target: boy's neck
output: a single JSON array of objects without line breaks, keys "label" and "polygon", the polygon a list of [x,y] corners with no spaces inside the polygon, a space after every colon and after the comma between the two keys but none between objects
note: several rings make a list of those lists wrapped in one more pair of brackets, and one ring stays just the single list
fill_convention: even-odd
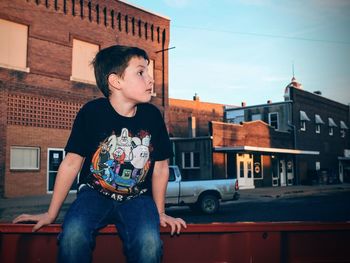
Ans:
[{"label": "boy's neck", "polygon": [[110,103],[116,112],[120,115],[126,117],[131,117],[135,116],[137,109],[137,105],[136,105],[132,103],[124,103],[110,97],[109,99]]}]

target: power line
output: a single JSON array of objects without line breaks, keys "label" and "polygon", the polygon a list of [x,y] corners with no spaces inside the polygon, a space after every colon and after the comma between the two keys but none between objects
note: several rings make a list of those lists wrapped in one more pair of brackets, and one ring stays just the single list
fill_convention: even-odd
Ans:
[{"label": "power line", "polygon": [[350,45],[350,42],[344,41],[332,40],[322,39],[318,39],[299,37],[293,37],[280,35],[266,34],[261,33],[243,32],[238,31],[222,30],[207,28],[196,27],[173,25],[173,27],[178,28],[186,29],[190,30],[214,32],[220,33],[224,33],[241,35],[245,35],[258,37],[273,38],[285,39],[294,40],[305,41],[316,42],[329,43],[333,44]]}]

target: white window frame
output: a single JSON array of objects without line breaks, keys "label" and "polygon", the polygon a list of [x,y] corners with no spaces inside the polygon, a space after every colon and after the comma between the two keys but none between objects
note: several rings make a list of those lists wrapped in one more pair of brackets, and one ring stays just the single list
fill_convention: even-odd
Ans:
[{"label": "white window frame", "polygon": [[320,124],[316,124],[315,132],[318,134],[322,133],[321,132],[321,128]]},{"label": "white window frame", "polygon": [[[10,149],[10,170],[29,170],[38,171],[40,168],[40,147],[19,146],[11,146]],[[14,159],[13,161],[14,156],[14,152],[12,152],[16,150],[36,150],[36,164],[32,166],[25,166],[25,164],[24,164],[21,166],[16,166],[16,164],[14,164]],[[23,154],[25,154],[24,152]]]},{"label": "white window frame", "polygon": [[5,60],[0,62],[0,67],[21,71],[29,73],[30,71],[29,67],[27,67],[28,37],[28,26],[3,19],[0,19],[0,34],[1,38],[7,40],[0,43],[0,51],[2,54],[0,57]]},{"label": "white window frame", "polygon": [[340,129],[341,138],[345,138],[346,136],[345,137],[346,133],[346,130],[344,129]]},{"label": "white window frame", "polygon": [[[96,84],[93,67],[91,63],[95,56],[98,52],[99,50],[99,46],[95,44],[84,41],[77,39],[73,39],[72,50],[72,69],[70,79],[71,81],[75,81],[94,85]],[[88,52],[91,52],[91,57],[88,58],[87,56],[83,55],[78,55],[78,52],[83,50],[79,48],[85,45],[91,47],[91,50]],[[81,66],[82,68],[81,62],[79,58],[83,57],[83,59],[87,59],[90,61],[84,61],[87,63],[83,63],[84,71],[89,73],[90,78],[85,77],[87,73],[81,73],[82,71]],[[96,50],[92,50],[93,48],[98,49]]]},{"label": "white window frame", "polygon": [[300,121],[300,130],[302,131],[306,131],[306,121],[302,121],[304,120]]},{"label": "white window frame", "polygon": [[[200,154],[199,152],[182,152],[182,168],[185,169],[200,169],[200,164],[199,162],[199,166],[195,166],[194,159],[194,155],[195,153]],[[190,154],[190,166],[186,166],[185,161],[185,156],[186,154]],[[200,155],[199,156],[200,158]]]},{"label": "white window frame", "polygon": [[332,136],[333,136],[334,132],[333,127],[329,126],[329,135]]},{"label": "white window frame", "polygon": [[[275,130],[279,130],[279,116],[278,112],[270,112],[268,115],[268,117],[269,125],[275,129]],[[276,115],[277,117],[277,128],[275,128],[275,127],[271,125],[271,117],[272,115]]]}]

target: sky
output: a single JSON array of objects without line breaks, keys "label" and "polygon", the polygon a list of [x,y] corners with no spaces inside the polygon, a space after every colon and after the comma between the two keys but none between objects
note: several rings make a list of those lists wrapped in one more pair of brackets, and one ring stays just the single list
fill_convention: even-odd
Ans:
[{"label": "sky", "polygon": [[125,1],[170,19],[170,47],[175,47],[169,51],[169,98],[192,100],[195,93],[199,96],[201,101],[241,106],[241,102],[246,102],[247,106],[267,103],[268,99],[275,102],[283,101],[284,89],[291,81],[294,67],[294,76],[302,85],[304,90],[311,92],[322,91],[322,96],[348,105],[350,101],[350,0],[156,0],[130,0]]}]

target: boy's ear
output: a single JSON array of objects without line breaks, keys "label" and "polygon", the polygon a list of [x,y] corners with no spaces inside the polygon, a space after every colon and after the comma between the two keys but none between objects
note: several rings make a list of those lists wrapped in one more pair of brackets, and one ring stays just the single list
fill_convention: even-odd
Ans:
[{"label": "boy's ear", "polygon": [[113,74],[113,73],[109,75],[108,78],[108,82],[110,86],[110,87],[118,89],[120,89],[120,77],[115,74]]}]

